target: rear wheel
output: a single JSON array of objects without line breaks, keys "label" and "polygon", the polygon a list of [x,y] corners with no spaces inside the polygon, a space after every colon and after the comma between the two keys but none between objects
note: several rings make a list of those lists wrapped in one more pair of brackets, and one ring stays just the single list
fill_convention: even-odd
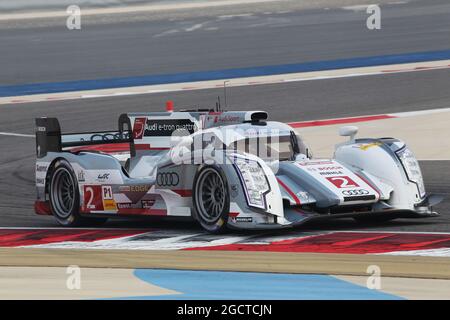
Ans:
[{"label": "rear wheel", "polygon": [[230,205],[230,200],[226,178],[222,171],[218,168],[214,166],[208,166],[201,169],[197,174],[194,180],[193,194],[194,212],[197,220],[206,231],[213,233],[220,233],[226,230]]},{"label": "rear wheel", "polygon": [[84,218],[79,215],[80,200],[80,196],[78,187],[78,183],[73,170],[69,163],[65,160],[59,160],[55,165],[52,171],[50,178],[49,192],[51,209],[54,216],[58,223],[64,226],[72,227],[84,225],[98,225],[106,222],[107,218]]}]

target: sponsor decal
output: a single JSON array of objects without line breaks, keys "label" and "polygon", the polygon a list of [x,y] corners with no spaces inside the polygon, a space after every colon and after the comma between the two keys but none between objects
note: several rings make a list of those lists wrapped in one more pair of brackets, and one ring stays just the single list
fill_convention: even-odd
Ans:
[{"label": "sponsor decal", "polygon": [[154,198],[149,200],[142,200],[141,202],[143,210],[144,209],[151,209],[153,206],[155,202]]},{"label": "sponsor decal", "polygon": [[359,187],[359,185],[353,180],[349,177],[347,176],[337,176],[333,177],[326,177],[326,179],[332,183],[332,184],[338,188],[352,188]]},{"label": "sponsor decal", "polygon": [[331,176],[342,175],[345,173],[342,171],[327,171],[323,172],[319,172],[320,175],[325,176]]},{"label": "sponsor decal", "polygon": [[238,116],[234,116],[227,115],[220,117],[219,118],[218,120],[221,122],[238,122],[242,121],[242,118]]},{"label": "sponsor decal", "polygon": [[303,166],[308,166],[325,165],[332,165],[336,164],[332,161],[307,161],[305,162],[297,162],[298,165]]},{"label": "sponsor decal", "polygon": [[85,174],[83,170],[82,170],[78,172],[77,176],[78,182],[83,182],[87,181],[85,179]]},{"label": "sponsor decal", "polygon": [[106,173],[102,174],[99,174],[97,177],[97,181],[101,182],[108,181],[110,177],[110,173]]},{"label": "sponsor decal", "polygon": [[160,186],[176,186],[178,185],[180,181],[179,176],[177,173],[173,172],[163,172],[157,174],[157,184]]},{"label": "sponsor decal", "polygon": [[253,218],[251,217],[236,217],[234,218],[235,222],[242,222],[249,223],[253,222]]},{"label": "sponsor decal", "polygon": [[117,203],[117,208],[120,209],[128,209],[132,207],[131,203]]},{"label": "sponsor decal", "polygon": [[226,123],[226,122],[230,123],[241,122],[243,121],[243,118],[238,116],[224,115],[225,116],[216,115],[212,117],[208,116],[208,120],[214,119],[213,120],[214,123],[222,122]]},{"label": "sponsor decal", "polygon": [[112,200],[113,198],[112,187],[110,186],[102,186],[102,199],[105,200]]},{"label": "sponsor decal", "polygon": [[371,193],[367,190],[363,189],[354,189],[352,190],[346,190],[342,191],[342,194],[346,196],[354,196],[367,195]]},{"label": "sponsor decal", "polygon": [[132,192],[148,192],[148,190],[149,190],[151,186],[149,185],[131,185],[129,191]]},{"label": "sponsor decal", "polygon": [[46,172],[48,167],[48,165],[46,165],[36,164],[36,172]]},{"label": "sponsor decal", "polygon": [[154,137],[155,136],[171,136],[174,131],[179,130],[185,130],[191,134],[197,129],[197,125],[189,119],[165,119],[163,120],[147,119],[145,127],[144,135],[145,137],[150,136]]},{"label": "sponsor decal", "polygon": [[325,167],[318,167],[317,169],[320,171],[329,171],[340,170],[344,168],[341,166],[327,166]]},{"label": "sponsor decal", "polygon": [[36,178],[36,183],[37,185],[41,185],[41,186],[45,185],[45,179],[43,178]]},{"label": "sponsor decal", "polygon": [[122,186],[119,186],[119,192],[125,194],[128,199],[133,203],[137,203],[141,198],[145,196],[148,192],[152,186],[153,185],[126,185]]},{"label": "sponsor decal", "polygon": [[119,186],[119,191],[125,193],[146,193],[150,190],[151,186],[152,185],[127,185],[123,186]]},{"label": "sponsor decal", "polygon": [[84,197],[84,203],[83,210],[88,212],[92,210],[95,211],[103,211],[102,189],[101,186],[97,185],[85,185],[83,189]]},{"label": "sponsor decal", "polygon": [[37,126],[37,131],[42,132],[46,132],[46,127],[39,126],[38,128]]},{"label": "sponsor decal", "polygon": [[133,129],[133,135],[134,139],[142,139],[144,132],[146,122],[147,118],[135,118]]},{"label": "sponsor decal", "polygon": [[369,148],[381,146],[384,143],[378,142],[372,142],[374,143],[362,144],[361,144],[356,147],[364,151],[368,150]]},{"label": "sponsor decal", "polygon": [[119,186],[119,191],[122,192],[130,192],[131,190],[131,186]]},{"label": "sponsor decal", "polygon": [[113,198],[113,194],[112,187],[110,186],[101,186],[102,190],[102,198],[103,206],[104,210],[108,211],[112,211],[117,210],[117,207],[115,202]]}]

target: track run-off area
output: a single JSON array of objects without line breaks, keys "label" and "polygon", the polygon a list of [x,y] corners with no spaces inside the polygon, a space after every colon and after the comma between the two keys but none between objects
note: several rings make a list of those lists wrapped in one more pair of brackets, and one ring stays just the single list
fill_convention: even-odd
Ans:
[{"label": "track run-off area", "polygon": [[[380,2],[383,13],[383,29],[372,32],[365,28],[366,13],[357,6],[366,2],[336,1],[331,6],[304,8],[294,1],[287,1],[283,8],[269,1],[209,7],[202,14],[192,8],[163,10],[159,19],[146,11],[89,14],[81,31],[69,32],[56,16],[26,17],[25,21],[0,19],[1,60],[0,89],[0,209],[0,298],[240,299],[450,299],[450,141],[450,91],[450,5],[445,1]],[[102,229],[63,229],[50,217],[36,216],[33,211],[35,146],[34,135],[34,117],[59,117],[63,132],[115,129],[119,114],[128,112],[162,111],[167,100],[173,100],[176,108],[211,108],[223,93],[223,81],[227,81],[227,103],[230,110],[266,110],[272,120],[290,123],[304,138],[316,157],[332,157],[334,145],[345,138],[338,136],[338,127],[349,124],[359,126],[359,137],[395,137],[406,141],[419,159],[428,192],[444,194],[447,198],[435,208],[440,217],[420,220],[400,219],[380,224],[359,224],[351,219],[310,223],[296,229],[273,232],[233,232],[223,235],[207,235],[195,222],[183,220],[110,220]],[[83,277],[83,290],[66,290],[66,267],[81,266]],[[366,287],[374,266],[381,270],[381,288],[373,290]],[[419,19],[422,27],[416,33],[410,30]]]}]

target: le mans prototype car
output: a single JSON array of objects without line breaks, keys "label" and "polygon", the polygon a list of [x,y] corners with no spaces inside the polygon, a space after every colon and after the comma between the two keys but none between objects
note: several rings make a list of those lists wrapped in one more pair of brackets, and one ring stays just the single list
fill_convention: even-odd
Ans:
[{"label": "le mans prototype car", "polygon": [[430,217],[438,215],[432,208],[442,198],[426,193],[418,161],[404,142],[393,138],[374,138],[354,139],[358,129],[352,126],[340,128],[340,135],[349,137],[348,141],[336,146],[333,159],[314,159],[300,136],[287,124],[267,120],[267,113],[260,111],[241,112],[209,110],[187,110],[174,112],[127,113],[119,116],[118,131],[62,134],[58,119],[44,117],[36,119],[36,176],[37,198],[34,208],[37,214],[53,215],[62,226],[97,225],[112,217],[174,216],[195,218],[206,231],[217,233],[229,228],[244,229],[275,229],[295,226],[314,219],[328,219],[350,217],[363,221],[382,221],[396,218]]}]

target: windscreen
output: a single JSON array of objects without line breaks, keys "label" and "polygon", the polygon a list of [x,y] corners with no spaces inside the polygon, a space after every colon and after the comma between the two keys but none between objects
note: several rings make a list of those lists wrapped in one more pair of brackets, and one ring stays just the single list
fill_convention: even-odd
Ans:
[{"label": "windscreen", "polygon": [[287,135],[264,137],[254,137],[242,139],[232,143],[229,147],[239,152],[249,153],[257,156],[266,161],[282,160],[293,160],[296,153],[307,153],[306,148],[300,137],[295,135],[293,132],[289,135]]}]

